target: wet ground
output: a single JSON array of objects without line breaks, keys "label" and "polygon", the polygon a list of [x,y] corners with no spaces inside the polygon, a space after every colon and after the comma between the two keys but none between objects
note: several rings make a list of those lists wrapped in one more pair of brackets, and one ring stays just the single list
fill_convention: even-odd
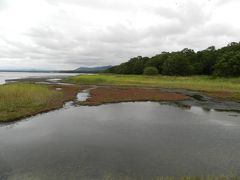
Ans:
[{"label": "wet ground", "polygon": [[[156,89],[163,93],[173,93],[178,95],[181,96],[189,97],[189,98],[185,100],[181,100],[173,102],[171,103],[187,108],[192,106],[196,106],[201,107],[207,111],[213,109],[219,111],[221,111],[240,112],[240,102],[223,99],[209,96],[206,93],[194,91],[183,89],[178,89],[170,88],[172,89],[164,88],[146,88],[146,87],[143,89],[150,89],[155,91],[155,89]],[[48,84],[69,85],[71,85],[70,84],[62,82],[62,79],[67,76],[52,76],[48,77],[43,77],[27,78],[17,79],[5,80],[9,83],[14,82],[28,82],[33,83]],[[91,90],[95,89],[98,87],[107,87],[108,89],[108,86],[92,86]],[[89,93],[89,90],[87,90],[87,93]],[[116,100],[120,102],[122,101],[120,100]],[[85,95],[89,97],[91,96]],[[126,101],[125,99],[123,102]],[[100,103],[95,103],[98,104]]]},{"label": "wet ground", "polygon": [[202,108],[208,111],[212,109],[216,110],[217,111],[231,111],[240,112],[240,102],[236,101],[233,101],[219,98],[211,97],[207,95],[202,92],[193,91],[181,89],[161,89],[164,91],[169,92],[173,92],[185,95],[190,97],[190,99],[175,103],[179,105],[185,107],[197,106]]}]

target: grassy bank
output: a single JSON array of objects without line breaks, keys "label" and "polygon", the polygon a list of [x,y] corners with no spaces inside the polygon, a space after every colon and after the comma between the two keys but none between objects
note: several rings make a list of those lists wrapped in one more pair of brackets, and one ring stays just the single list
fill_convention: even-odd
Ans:
[{"label": "grassy bank", "polygon": [[0,85],[0,122],[5,122],[12,121],[42,112],[44,112],[62,107],[63,103],[68,100],[75,98],[78,91],[78,89],[74,87],[62,87],[60,92],[55,89],[61,87],[54,86],[39,85],[31,84],[10,84],[8,85]]},{"label": "grassy bank", "polygon": [[164,76],[154,76],[132,75],[119,75],[97,74],[95,75],[83,75],[71,77],[66,79],[67,83],[68,82],[79,84],[94,85],[106,85],[129,86],[138,86],[151,87],[174,88],[179,88],[205,92],[212,96],[220,97],[229,99],[240,100],[240,78],[215,78],[208,76],[190,76],[186,77]]}]

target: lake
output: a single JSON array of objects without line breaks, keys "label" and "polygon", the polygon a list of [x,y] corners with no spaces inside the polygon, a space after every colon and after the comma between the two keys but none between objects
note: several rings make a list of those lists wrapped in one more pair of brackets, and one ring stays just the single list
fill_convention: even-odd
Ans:
[{"label": "lake", "polygon": [[103,105],[94,107],[82,106],[77,107],[69,106],[65,108],[48,113],[29,118],[19,122],[0,126],[0,179],[83,179],[97,179],[109,177],[141,177],[145,179],[157,176],[216,175],[231,174],[240,175],[240,114],[232,112],[219,112],[212,110],[205,110],[198,107],[182,108],[166,104],[147,102],[138,102],[136,103],[123,103]]},{"label": "lake", "polygon": [[31,78],[44,78],[49,77],[49,78],[53,77],[57,77],[59,78],[69,76],[77,75],[80,73],[46,73],[30,72],[0,72],[0,84],[4,84],[6,80],[14,79]]}]

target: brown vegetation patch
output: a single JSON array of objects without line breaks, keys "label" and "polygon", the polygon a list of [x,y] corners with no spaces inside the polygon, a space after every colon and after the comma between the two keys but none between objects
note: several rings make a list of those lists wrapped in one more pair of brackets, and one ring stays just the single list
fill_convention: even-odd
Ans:
[{"label": "brown vegetation patch", "polygon": [[166,92],[161,91],[160,89],[146,88],[136,88],[134,87],[130,88],[110,87],[99,87],[90,91],[90,98],[85,102],[81,104],[88,105],[98,105],[108,103],[126,102],[139,101],[176,101],[185,100],[189,98],[190,97],[181,94]]},{"label": "brown vegetation patch", "polygon": [[220,92],[221,91],[218,91],[214,92],[207,92],[206,94],[211,97],[219,98],[224,99],[232,99],[236,96],[238,96],[238,94],[231,92],[222,91]]},{"label": "brown vegetation patch", "polygon": [[76,86],[72,86],[58,85],[49,85],[49,89],[54,90],[52,91],[57,91],[62,92],[62,98],[58,98],[53,101],[49,101],[47,106],[43,109],[40,111],[48,111],[61,108],[64,104],[65,102],[70,101],[75,99],[80,89],[81,91],[80,87]]},{"label": "brown vegetation patch", "polygon": [[83,86],[67,85],[49,85],[50,89],[54,90],[58,90],[58,91],[63,93],[63,98],[58,100],[61,100],[63,102],[70,101],[76,99],[76,97],[79,91],[83,90],[88,88],[88,86]]},{"label": "brown vegetation patch", "polygon": [[49,88],[52,90],[58,91],[63,93],[63,94],[62,98],[59,98],[54,101],[50,101],[48,105],[44,111],[48,111],[56,109],[62,108],[65,102],[72,101],[74,101],[76,98],[78,93],[83,90],[89,88],[89,86],[84,86],[66,85],[49,85]]}]

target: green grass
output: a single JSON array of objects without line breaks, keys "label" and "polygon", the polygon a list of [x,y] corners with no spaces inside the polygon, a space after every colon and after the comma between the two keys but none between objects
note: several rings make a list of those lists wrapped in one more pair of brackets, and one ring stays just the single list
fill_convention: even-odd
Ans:
[{"label": "green grass", "polygon": [[74,76],[66,79],[67,83],[68,82],[79,84],[96,85],[106,85],[129,86],[143,86],[152,87],[175,88],[179,88],[199,91],[210,92],[226,92],[231,93],[228,98],[240,100],[240,78],[216,78],[208,76],[189,76],[185,77],[165,76],[154,76],[132,75],[123,75],[101,74],[97,74],[95,75],[84,75]]},{"label": "green grass", "polygon": [[55,108],[57,104],[56,103],[58,99],[62,98],[62,93],[52,90],[51,90],[46,86],[42,85],[26,84],[11,84],[9,85],[1,85],[0,88],[0,122],[4,122],[16,120],[16,119],[24,117]]}]

